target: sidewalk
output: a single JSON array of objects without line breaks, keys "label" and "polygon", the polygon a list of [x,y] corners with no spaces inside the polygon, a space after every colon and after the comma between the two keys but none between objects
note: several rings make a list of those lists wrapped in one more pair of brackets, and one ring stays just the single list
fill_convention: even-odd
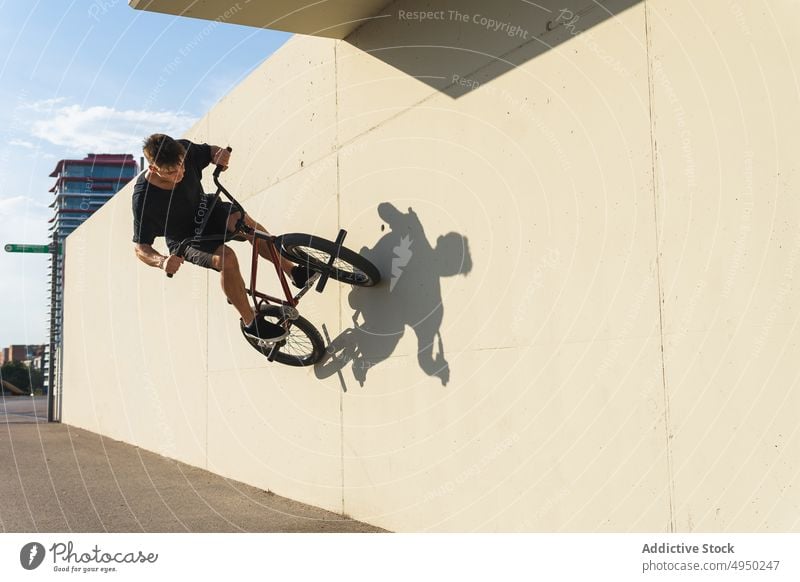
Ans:
[{"label": "sidewalk", "polygon": [[293,501],[74,427],[46,422],[47,398],[15,397],[4,396],[0,401],[0,532],[378,532],[383,530],[320,509]]}]

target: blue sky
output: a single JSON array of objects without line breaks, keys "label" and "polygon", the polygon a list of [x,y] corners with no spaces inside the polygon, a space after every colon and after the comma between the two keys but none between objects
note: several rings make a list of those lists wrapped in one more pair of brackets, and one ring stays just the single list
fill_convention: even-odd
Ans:
[{"label": "blue sky", "polygon": [[285,33],[138,11],[129,7],[126,0],[47,0],[37,1],[0,0],[0,133],[0,348],[12,344],[46,343],[48,335],[47,256],[10,254],[1,249],[7,242],[46,244],[53,179],[48,176],[60,158],[84,157],[87,153],[131,153],[139,160],[142,137],[154,132],[182,133],[291,36]]}]

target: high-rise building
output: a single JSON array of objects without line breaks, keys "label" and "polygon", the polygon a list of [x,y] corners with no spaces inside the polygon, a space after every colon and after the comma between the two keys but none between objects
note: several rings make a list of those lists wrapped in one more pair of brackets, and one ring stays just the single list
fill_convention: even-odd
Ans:
[{"label": "high-rise building", "polygon": [[64,255],[64,239],[134,177],[138,169],[132,154],[89,154],[83,159],[65,159],[59,161],[50,176],[56,178],[55,184],[50,191],[54,193],[54,199],[50,207],[54,209],[54,217],[50,220],[51,244],[50,303],[50,339],[44,364],[45,387],[48,391],[59,386],[60,382],[59,356],[61,347],[62,305]]}]

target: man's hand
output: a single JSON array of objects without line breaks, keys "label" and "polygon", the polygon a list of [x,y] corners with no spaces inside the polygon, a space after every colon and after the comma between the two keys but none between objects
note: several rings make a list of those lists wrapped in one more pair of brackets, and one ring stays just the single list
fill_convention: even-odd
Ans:
[{"label": "man's hand", "polygon": [[212,150],[212,163],[216,165],[222,166],[223,170],[226,170],[229,164],[230,157],[230,153],[227,149],[216,146],[211,146]]},{"label": "man's hand", "polygon": [[162,269],[169,275],[173,275],[177,272],[184,261],[184,258],[175,255],[171,255],[165,258],[162,264]]},{"label": "man's hand", "polygon": [[184,260],[183,258],[174,255],[166,256],[162,255],[154,249],[151,245],[138,243],[134,246],[136,255],[141,261],[150,266],[164,270],[169,274],[174,274],[180,267]]}]

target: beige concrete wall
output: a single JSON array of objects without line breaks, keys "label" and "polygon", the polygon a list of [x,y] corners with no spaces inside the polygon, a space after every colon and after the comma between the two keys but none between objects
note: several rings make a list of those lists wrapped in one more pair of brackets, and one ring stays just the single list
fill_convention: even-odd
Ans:
[{"label": "beige concrete wall", "polygon": [[[798,85],[791,59],[799,42],[780,28],[798,17],[797,5],[782,2],[756,8],[723,2],[577,2],[436,4],[446,20],[420,23],[399,17],[400,11],[431,10],[429,3],[408,0],[386,8],[394,16],[363,26],[345,41],[296,37],[209,112],[188,136],[235,148],[225,183],[272,232],[310,231],[331,238],[344,225],[350,246],[370,256],[386,279],[378,288],[355,290],[333,283],[301,304],[303,315],[354,351],[305,370],[272,365],[245,344],[215,274],[185,267],[173,281],[135,261],[130,242],[130,190],[125,190],[67,240],[64,420],[278,493],[397,531],[759,531],[796,529],[798,443],[792,359],[798,298],[792,284],[800,243],[794,232]],[[476,14],[521,27],[526,35],[487,31]],[[249,249],[236,246],[243,264]]]},{"label": "beige concrete wall", "polygon": [[705,7],[657,2],[649,20],[653,55],[656,150],[663,295],[666,384],[670,405],[676,528],[681,530],[774,531],[796,530],[798,442],[794,419],[798,410],[796,350],[800,336],[797,327],[798,290],[794,280],[800,251],[797,158],[800,124],[796,62],[800,40],[784,26],[799,19],[800,7],[795,3],[718,3]]}]

